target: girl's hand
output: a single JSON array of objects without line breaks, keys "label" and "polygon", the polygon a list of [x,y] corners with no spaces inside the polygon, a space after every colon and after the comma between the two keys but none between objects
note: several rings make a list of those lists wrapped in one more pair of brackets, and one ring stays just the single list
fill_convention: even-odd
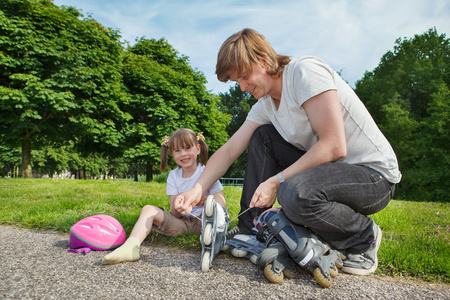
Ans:
[{"label": "girl's hand", "polygon": [[177,196],[174,203],[174,207],[177,212],[181,214],[187,214],[191,212],[192,211],[192,207],[188,210],[190,211],[184,211],[182,208],[185,202],[185,198],[183,194],[183,193],[178,195]]},{"label": "girl's hand", "polygon": [[184,214],[189,214],[192,210],[193,207],[197,205],[200,201],[202,197],[202,189],[200,185],[196,184],[192,189],[178,195],[175,200],[175,208],[179,213]]},{"label": "girl's hand", "polygon": [[271,207],[275,202],[278,188],[280,184],[275,175],[259,185],[254,194],[252,198],[249,206],[250,208],[257,207],[263,208],[266,207]]}]

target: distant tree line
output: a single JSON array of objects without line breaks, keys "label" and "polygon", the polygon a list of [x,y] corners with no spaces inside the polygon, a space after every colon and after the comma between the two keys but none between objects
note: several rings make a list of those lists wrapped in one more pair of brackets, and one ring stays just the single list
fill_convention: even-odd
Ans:
[{"label": "distant tree line", "polygon": [[[122,44],[119,31],[104,27],[90,17],[85,17],[75,8],[55,5],[49,0],[3,0],[0,5],[0,177],[19,169],[23,178],[38,174],[60,174],[67,169],[79,179],[101,175],[124,176],[146,174],[149,181],[159,170],[159,149],[162,138],[181,126],[204,132],[212,153],[239,128],[256,99],[234,86],[226,93],[215,95],[205,89],[206,79],[202,73],[192,68],[187,57],[179,54],[166,40],[139,38],[133,46]],[[425,201],[449,201],[450,187],[450,130],[449,126],[450,104],[450,40],[433,28],[420,35],[396,40],[393,51],[388,51],[374,70],[366,73],[356,84],[356,91],[393,147],[398,157],[403,179],[397,187],[396,198]],[[228,170],[226,177],[243,177],[246,163],[246,151]]]},{"label": "distant tree line", "polygon": [[164,39],[140,39],[132,46],[124,47],[118,31],[106,28],[90,17],[86,18],[75,8],[55,5],[50,1],[24,0],[5,0],[0,2],[0,173],[4,176],[20,164],[21,177],[26,178],[36,174],[53,174],[68,170],[82,178],[106,174],[123,176],[127,174],[147,174],[147,180],[151,180],[153,173],[159,171],[159,150],[162,138],[180,127],[187,127],[204,134],[212,152],[229,138],[225,129],[230,117],[218,109],[219,97],[206,90],[206,80],[203,74],[190,66],[188,58],[181,55]]}]

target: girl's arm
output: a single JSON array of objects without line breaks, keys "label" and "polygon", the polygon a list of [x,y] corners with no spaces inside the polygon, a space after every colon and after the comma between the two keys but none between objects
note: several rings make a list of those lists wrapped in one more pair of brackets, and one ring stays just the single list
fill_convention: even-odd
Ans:
[{"label": "girl's arm", "polygon": [[[302,157],[289,167],[282,171],[282,176],[286,179],[302,171],[316,167],[328,162],[335,161],[346,156],[347,151],[341,104],[336,90],[329,90],[305,101],[303,105],[314,131],[318,136],[318,140]],[[276,175],[268,179],[258,187],[250,203],[250,207],[269,207],[275,202],[276,194],[280,183]]]},{"label": "girl's arm", "polygon": [[176,200],[175,207],[180,213],[189,213],[193,207],[200,201],[202,195],[211,187],[213,183],[220,179],[225,173],[231,165],[247,147],[254,132],[260,125],[254,122],[249,121],[245,121],[236,133],[220,148],[212,155],[198,180],[192,189],[179,195]]}]

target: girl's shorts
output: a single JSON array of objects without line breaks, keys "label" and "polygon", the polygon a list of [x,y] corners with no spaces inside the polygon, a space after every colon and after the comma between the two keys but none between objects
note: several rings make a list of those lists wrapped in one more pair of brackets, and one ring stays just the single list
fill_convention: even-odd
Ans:
[{"label": "girl's shorts", "polygon": [[180,218],[178,218],[169,212],[168,212],[163,208],[159,208],[163,210],[164,218],[159,228],[154,225],[153,226],[152,230],[161,234],[169,236],[176,236],[182,234],[188,233],[193,234],[201,234],[202,225],[201,216],[200,214],[199,219],[191,215],[184,216]]}]

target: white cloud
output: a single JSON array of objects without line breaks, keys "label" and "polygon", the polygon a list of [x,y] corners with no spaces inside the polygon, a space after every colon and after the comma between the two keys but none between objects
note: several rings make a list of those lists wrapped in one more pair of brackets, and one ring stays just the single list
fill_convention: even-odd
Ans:
[{"label": "white cloud", "polygon": [[242,1],[216,0],[190,1],[136,0],[132,1],[112,0],[54,0],[55,5],[70,5],[83,10],[83,14],[91,13],[93,18],[105,26],[119,29],[124,39],[132,43],[138,38],[144,36],[148,38],[166,38],[170,44],[182,54],[189,57],[191,65],[204,73],[208,81],[207,88],[216,92],[227,92],[230,85],[219,82],[214,75],[217,53],[221,44],[227,37],[243,28],[248,27],[258,30],[269,40],[276,51],[294,57],[313,55],[319,57],[327,62],[338,71],[342,70],[343,77],[352,85],[363,76],[366,70],[372,70],[377,66],[382,55],[393,48],[395,40],[400,37],[412,38],[414,34],[420,34],[435,26],[439,33],[450,34],[450,2],[446,0],[360,0],[298,0],[260,1],[254,0]]}]

